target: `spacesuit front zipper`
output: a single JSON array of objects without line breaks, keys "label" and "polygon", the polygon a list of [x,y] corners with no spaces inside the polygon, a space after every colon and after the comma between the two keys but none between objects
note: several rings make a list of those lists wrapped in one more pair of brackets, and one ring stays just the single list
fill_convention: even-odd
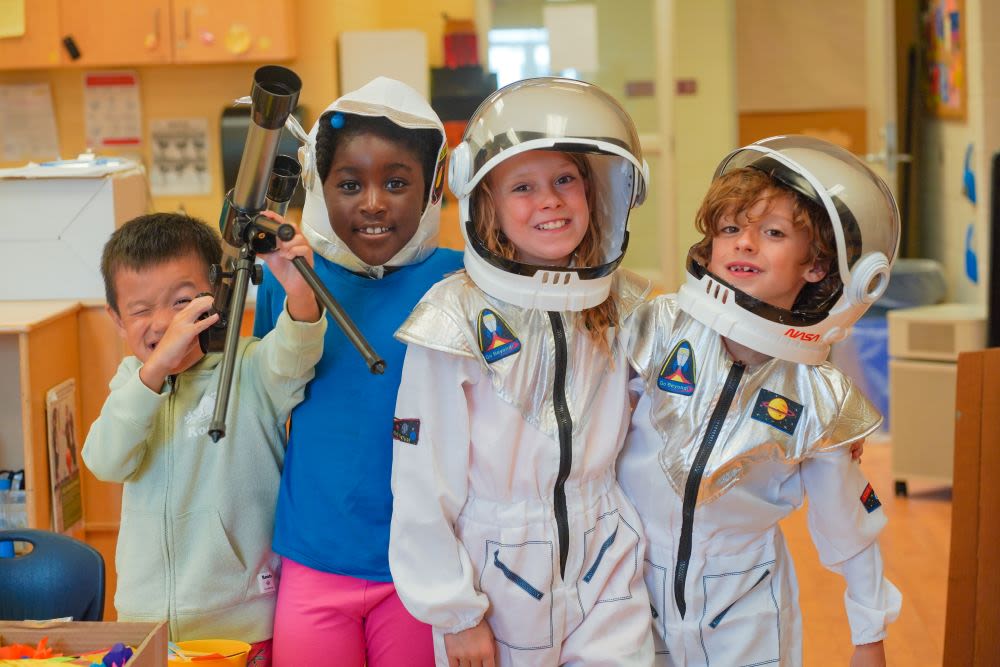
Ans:
[{"label": "spacesuit front zipper", "polygon": [[[169,444],[172,440],[173,432],[166,441],[165,454],[167,462],[164,486],[164,522],[165,556],[169,574],[166,583],[166,601],[167,605],[166,614],[170,636],[178,636],[178,620],[175,615],[175,609],[173,604],[175,592],[174,560],[171,547],[173,539],[172,530],[170,499],[170,492],[173,463],[173,451]],[[169,397],[166,423],[172,428],[175,423],[174,416],[176,390],[179,379],[177,375],[168,375],[166,379],[168,386]]]},{"label": "spacesuit front zipper", "polygon": [[682,620],[686,614],[685,584],[692,548],[693,519],[702,477],[710,455],[715,445],[745,370],[745,365],[735,361],[731,366],[716,405],[686,481],[682,509],[682,524],[674,576],[674,596]]},{"label": "spacesuit front zipper", "polygon": [[564,324],[559,312],[548,312],[554,337],[555,359],[555,373],[553,385],[553,405],[558,427],[560,454],[559,468],[554,488],[554,510],[558,533],[559,549],[560,577],[564,577],[568,551],[569,539],[568,513],[564,486],[572,467],[572,433],[573,427],[565,392],[565,384],[567,368],[567,348]]}]

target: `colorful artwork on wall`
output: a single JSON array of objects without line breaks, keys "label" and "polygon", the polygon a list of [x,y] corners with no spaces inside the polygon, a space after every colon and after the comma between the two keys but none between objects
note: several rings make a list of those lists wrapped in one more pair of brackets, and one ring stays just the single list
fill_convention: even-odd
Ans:
[{"label": "colorful artwork on wall", "polygon": [[937,117],[964,120],[966,116],[967,74],[965,53],[966,35],[966,14],[963,0],[930,0],[924,18],[925,56],[925,96],[929,110]]}]

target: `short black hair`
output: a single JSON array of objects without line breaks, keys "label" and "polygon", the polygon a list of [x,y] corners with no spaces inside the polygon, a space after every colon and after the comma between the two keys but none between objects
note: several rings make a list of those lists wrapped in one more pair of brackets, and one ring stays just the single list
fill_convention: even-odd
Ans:
[{"label": "short black hair", "polygon": [[114,232],[104,246],[101,261],[101,270],[104,281],[107,303],[118,314],[117,295],[115,288],[115,278],[119,270],[124,268],[138,271],[192,253],[204,260],[206,275],[213,264],[220,264],[222,256],[221,238],[210,226],[200,220],[178,213],[154,213],[137,217],[127,222]]},{"label": "short black hair", "polygon": [[[382,116],[370,116],[330,111],[320,117],[316,145],[316,163],[321,182],[325,182],[333,162],[338,147],[347,140],[363,134],[371,134],[399,145],[413,154],[423,166],[424,187],[423,200],[426,206],[430,189],[433,183],[435,167],[443,140],[443,134],[439,130],[428,128],[405,128]],[[335,114],[339,116],[336,129],[331,122]]]}]

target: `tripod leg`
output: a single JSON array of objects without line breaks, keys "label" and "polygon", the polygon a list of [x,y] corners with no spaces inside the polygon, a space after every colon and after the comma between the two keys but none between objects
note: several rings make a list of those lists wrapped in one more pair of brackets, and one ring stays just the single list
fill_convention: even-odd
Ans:
[{"label": "tripod leg", "polygon": [[214,442],[218,442],[225,435],[226,427],[225,419],[227,411],[240,333],[240,325],[242,321],[251,268],[254,261],[254,253],[244,248],[238,261],[233,279],[233,292],[229,303],[228,321],[223,352],[222,366],[213,418],[208,433]]},{"label": "tripod leg", "polygon": [[385,362],[377,354],[352,321],[322,283],[313,269],[303,257],[297,257],[292,260],[294,265],[315,293],[317,298],[328,311],[350,341],[360,353],[373,374],[383,374],[385,367]]}]

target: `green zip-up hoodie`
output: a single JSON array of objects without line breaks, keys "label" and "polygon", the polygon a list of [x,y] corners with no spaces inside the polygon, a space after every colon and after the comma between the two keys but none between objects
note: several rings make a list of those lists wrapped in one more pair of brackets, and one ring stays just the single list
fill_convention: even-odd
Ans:
[{"label": "green zip-up hoodie", "polygon": [[285,426],[292,408],[299,402],[321,356],[326,325],[325,316],[315,323],[294,322],[285,310],[278,319],[276,328],[261,340],[246,338],[239,343],[228,410],[226,436],[215,444],[208,435],[221,371],[222,354],[208,354],[190,369],[168,379],[160,393],[153,392],[138,378],[142,363],[135,356],[124,359],[110,385],[111,392],[88,435],[81,455],[87,466],[100,480],[125,483],[116,558],[118,580],[114,603],[121,621],[168,621],[170,639],[229,638],[254,643],[271,638],[280,559],[271,550],[274,511],[284,455]]}]

